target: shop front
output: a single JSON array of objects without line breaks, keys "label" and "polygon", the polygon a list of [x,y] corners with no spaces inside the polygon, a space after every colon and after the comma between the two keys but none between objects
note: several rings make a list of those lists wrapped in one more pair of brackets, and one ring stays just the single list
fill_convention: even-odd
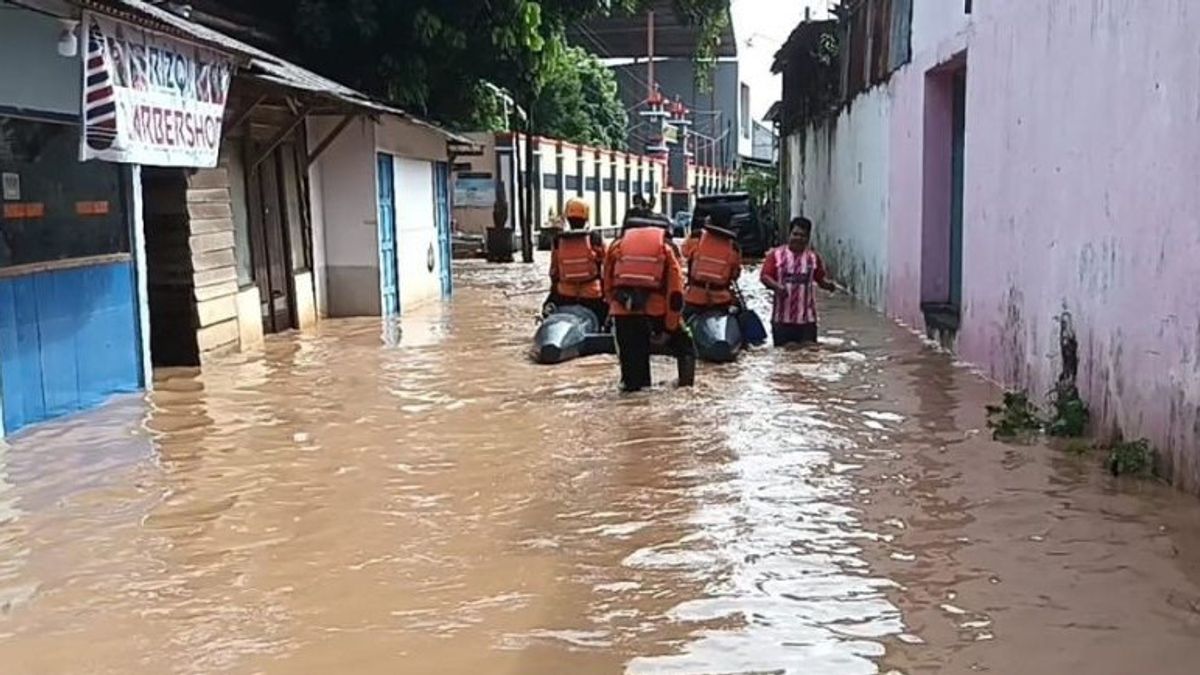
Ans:
[{"label": "shop front", "polygon": [[62,48],[63,21],[7,3],[0,3],[0,61],[10,65],[0,69],[0,410],[0,436],[38,422],[94,406],[113,394],[139,390],[144,382],[137,265],[138,223],[131,200],[135,168],[116,164],[80,163],[82,70],[81,55]]},{"label": "shop front", "polygon": [[[152,347],[170,349],[175,343],[150,330],[153,300],[161,307],[172,300],[161,292],[181,277],[178,269],[150,264],[145,235],[152,234],[159,249],[189,250],[197,241],[172,229],[191,205],[173,190],[200,169],[217,165],[224,110],[234,63],[226,56],[202,46],[62,4],[36,11],[0,0],[0,62],[22,66],[0,68],[0,415],[0,434],[12,433],[36,423],[96,406],[115,394],[134,392],[147,386]],[[190,256],[180,264],[191,272],[197,261]],[[156,266],[155,292],[150,289],[150,268]],[[194,314],[182,320],[194,327]]]},{"label": "shop front", "polygon": [[130,207],[131,169],[117,164],[82,164],[78,160],[80,126],[68,123],[0,116],[0,172],[4,198],[0,220],[0,371],[3,393],[4,429],[10,432],[40,421],[95,406],[114,393],[137,391],[143,384],[136,267],[133,254],[134,224]]}]

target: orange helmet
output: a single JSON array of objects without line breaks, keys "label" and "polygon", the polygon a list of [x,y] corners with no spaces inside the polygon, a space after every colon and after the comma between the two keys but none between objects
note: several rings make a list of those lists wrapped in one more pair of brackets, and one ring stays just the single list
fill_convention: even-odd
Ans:
[{"label": "orange helmet", "polygon": [[583,200],[576,198],[571,198],[566,203],[564,209],[564,217],[569,220],[577,219],[587,222],[590,218],[590,206]]}]

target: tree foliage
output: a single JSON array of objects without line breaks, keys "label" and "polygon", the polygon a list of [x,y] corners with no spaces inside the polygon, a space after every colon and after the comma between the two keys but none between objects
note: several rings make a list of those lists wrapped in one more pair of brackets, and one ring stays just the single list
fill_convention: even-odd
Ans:
[{"label": "tree foliage", "polygon": [[[298,57],[316,70],[402,106],[460,128],[481,123],[495,125],[504,110],[499,98],[480,84],[487,81],[505,88],[534,112],[535,132],[554,133],[578,141],[612,144],[614,127],[624,126],[614,84],[597,61],[565,43],[566,27],[600,14],[644,11],[650,0],[335,0],[259,0],[250,11],[286,27],[299,50]],[[708,64],[716,47],[716,39],[728,19],[728,0],[672,0],[677,12],[696,25],[704,38],[696,58]]]},{"label": "tree foliage", "polygon": [[747,192],[755,203],[761,205],[774,200],[775,195],[778,185],[778,172],[759,168],[747,167],[740,173],[739,180],[741,189]]},{"label": "tree foliage", "polygon": [[617,149],[624,148],[628,118],[618,95],[618,87],[615,75],[594,56],[582,49],[561,43],[548,50],[542,92],[533,106],[533,116],[540,132],[549,136],[597,146]]}]

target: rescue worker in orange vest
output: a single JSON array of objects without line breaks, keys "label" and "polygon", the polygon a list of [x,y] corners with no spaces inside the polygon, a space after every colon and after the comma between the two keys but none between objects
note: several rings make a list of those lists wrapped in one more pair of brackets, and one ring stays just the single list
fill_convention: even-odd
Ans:
[{"label": "rescue worker in orange vest", "polygon": [[685,242],[683,252],[687,269],[687,286],[685,296],[685,316],[709,310],[733,308],[737,302],[734,285],[740,276],[742,264],[741,253],[735,233],[728,228],[729,214],[727,210],[716,214],[716,218],[706,217],[702,228],[693,232]]},{"label": "rescue worker in orange vest", "polygon": [[550,270],[551,288],[544,313],[549,313],[553,307],[580,305],[594,312],[601,326],[605,323],[608,313],[608,304],[605,300],[602,283],[602,275],[605,256],[605,249],[602,237],[599,232],[586,229],[590,216],[590,207],[586,202],[573,197],[565,205],[563,213],[569,227],[557,235],[552,245]]},{"label": "rescue worker in orange vest", "polygon": [[693,386],[696,356],[695,346],[682,321],[684,280],[679,253],[668,235],[667,229],[652,219],[626,218],[622,236],[611,245],[605,259],[603,280],[613,324],[621,370],[621,388],[628,392],[641,390],[652,385],[650,359],[654,347],[662,347],[678,360],[679,386]]},{"label": "rescue worker in orange vest", "polygon": [[700,237],[706,227],[710,227],[712,224],[711,216],[705,215],[701,223],[694,222],[689,232],[682,245],[681,249],[684,260],[689,259],[694,253],[698,245]]}]

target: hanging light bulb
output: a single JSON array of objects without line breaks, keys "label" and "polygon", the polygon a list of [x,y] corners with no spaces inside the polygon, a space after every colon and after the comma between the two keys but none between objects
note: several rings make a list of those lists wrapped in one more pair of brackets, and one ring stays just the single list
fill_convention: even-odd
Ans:
[{"label": "hanging light bulb", "polygon": [[72,58],[78,56],[78,38],[76,29],[79,22],[72,19],[59,19],[61,30],[57,46],[57,51],[60,56],[67,58]]}]

